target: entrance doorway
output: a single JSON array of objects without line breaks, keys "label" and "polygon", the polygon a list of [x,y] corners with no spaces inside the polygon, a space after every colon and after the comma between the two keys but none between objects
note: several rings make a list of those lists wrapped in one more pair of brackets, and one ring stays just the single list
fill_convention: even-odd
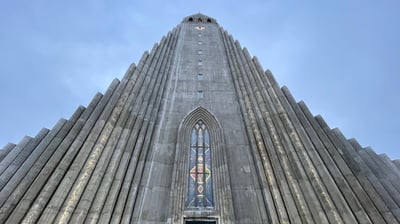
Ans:
[{"label": "entrance doorway", "polygon": [[186,219],[185,224],[216,224],[216,220],[187,220]]}]

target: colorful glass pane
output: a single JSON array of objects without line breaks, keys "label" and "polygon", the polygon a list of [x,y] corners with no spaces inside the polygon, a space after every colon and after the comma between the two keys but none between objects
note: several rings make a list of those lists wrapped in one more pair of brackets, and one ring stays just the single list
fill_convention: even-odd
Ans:
[{"label": "colorful glass pane", "polygon": [[208,147],[209,147],[210,138],[209,135],[207,128],[204,133],[205,146]]},{"label": "colorful glass pane", "polygon": [[212,184],[211,159],[210,138],[209,133],[205,124],[200,120],[196,124],[192,130],[191,137],[191,143],[189,161],[188,193],[187,206],[190,207],[213,207],[213,195]]},{"label": "colorful glass pane", "polygon": [[196,146],[196,136],[197,138],[196,134],[196,130],[194,129],[192,130],[191,141],[191,146]]},{"label": "colorful glass pane", "polygon": [[203,130],[200,128],[198,131],[198,146],[203,146]]}]

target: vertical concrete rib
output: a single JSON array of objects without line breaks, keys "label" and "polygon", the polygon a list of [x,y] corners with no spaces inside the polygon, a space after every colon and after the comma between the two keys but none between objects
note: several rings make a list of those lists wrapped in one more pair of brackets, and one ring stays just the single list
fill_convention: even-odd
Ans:
[{"label": "vertical concrete rib", "polygon": [[[269,219],[267,222],[278,223],[280,218],[283,223],[288,222],[288,218],[286,214],[284,208],[279,214],[274,204],[283,204],[282,200],[279,196],[276,200],[273,199],[269,188],[270,183],[272,188],[277,189],[275,180],[273,175],[271,175],[268,181],[265,173],[271,173],[272,169],[268,163],[263,163],[267,158],[265,150],[259,148],[263,147],[263,146],[259,139],[258,140],[260,144],[256,144],[257,138],[261,138],[259,134],[256,136],[249,124],[251,123],[248,116],[243,116],[245,123],[246,133],[250,142],[250,147],[253,160],[257,165],[256,173],[259,178],[261,191],[262,191],[262,199],[263,205],[268,213],[266,214]],[[242,91],[239,86],[236,73],[235,66],[237,66],[231,62],[233,62],[231,53],[232,53],[229,49],[228,40],[229,38],[227,33],[221,27],[221,35],[224,46],[228,60],[232,75],[232,78],[236,92],[237,98],[239,102],[240,107],[239,108],[243,115],[247,114],[244,99],[242,95]],[[268,171],[263,171],[265,167]]]},{"label": "vertical concrete rib", "polygon": [[[150,53],[144,53],[137,67],[133,63],[120,81],[114,79],[104,96],[98,93],[87,108],[79,107],[69,120],[60,120],[51,130],[43,129],[34,138],[25,137],[17,144],[7,144],[0,152],[0,223],[150,223],[181,223],[187,218],[207,217],[217,219],[221,223],[400,223],[400,160],[392,161],[383,155],[378,156],[371,148],[362,148],[355,139],[347,140],[338,129],[330,129],[321,116],[314,117],[303,102],[297,103],[286,87],[280,88],[270,71],[264,71],[256,58],[252,58],[248,52],[212,19],[200,14],[196,16],[184,18],[184,23],[173,30],[157,44],[153,48]],[[187,178],[188,154],[183,148],[190,138],[189,129],[194,126],[184,123],[201,118],[210,130],[210,139],[219,139],[212,143],[212,153],[214,207],[195,211],[186,208],[184,199],[188,189]],[[181,122],[187,126],[183,129],[174,127],[180,118],[174,112],[182,106],[183,111],[197,105],[216,109],[239,108],[240,112],[234,112],[223,118],[221,125],[205,108],[196,109]],[[216,79],[219,61],[208,67],[204,67],[209,58],[219,57],[222,52],[222,74],[224,79]],[[216,85],[207,86],[204,101],[195,99],[196,87],[204,88],[206,81],[216,80]],[[181,72],[206,72],[204,82],[196,82],[194,77]],[[190,100],[178,105],[175,96],[188,91]],[[233,107],[218,104],[226,98],[238,100]],[[229,88],[217,97],[209,97],[208,93],[220,94],[220,86]],[[181,60],[192,48],[199,53]],[[242,199],[252,201],[252,209],[246,208]],[[150,212],[155,207],[160,207],[165,204],[165,211]],[[218,51],[210,53],[210,43],[216,44]],[[240,138],[224,143],[225,139],[237,136],[237,131]],[[170,112],[169,122],[162,122],[165,114]],[[184,33],[193,38],[181,42]],[[220,30],[220,35],[208,31],[215,28]],[[229,152],[228,144],[239,143]],[[160,205],[152,201],[159,194]],[[169,105],[170,95],[176,104]],[[158,136],[165,128],[168,134]],[[195,60],[203,60],[196,68]],[[229,122],[239,118],[240,124]],[[152,174],[164,178],[158,181]],[[188,41],[188,48],[180,49]],[[203,43],[202,38],[213,41]],[[251,218],[243,217],[250,212]],[[178,85],[179,92],[173,92]],[[193,32],[186,30],[189,25]],[[157,173],[160,168],[165,170]]]},{"label": "vertical concrete rib", "polygon": [[[132,117],[134,116],[128,116],[129,114],[127,113],[129,108],[130,107],[131,107],[130,101],[133,99],[135,99],[131,97],[135,95],[133,94],[128,94],[129,96],[129,98],[126,104],[125,105],[123,113],[118,121],[117,127],[121,127],[125,124],[126,120],[128,117]],[[82,209],[83,208],[79,209],[80,213],[79,215],[75,215],[76,213],[74,215],[71,220],[71,222],[78,223],[83,222],[84,218],[85,218],[85,214],[82,214]],[[90,205],[89,199],[90,201],[91,199],[92,198],[88,198],[84,196],[84,201],[79,205]],[[112,133],[119,136],[121,132],[122,128],[117,128],[115,132]],[[111,143],[110,145],[116,144],[118,142],[116,141],[111,141]],[[134,84],[136,83],[132,80],[130,80],[130,83]],[[124,140],[125,142],[126,138],[127,137],[125,137],[120,141]],[[99,165],[102,164],[100,160]],[[83,211],[87,210],[88,208],[87,209],[83,209]],[[90,219],[86,221],[92,221]],[[132,122],[128,122],[128,124],[130,123]],[[115,139],[119,140],[117,138],[117,137]],[[85,198],[87,198],[86,201]],[[127,198],[123,199],[126,200],[126,199]],[[115,145],[112,147],[113,148]],[[101,157],[104,158],[106,157]]]},{"label": "vertical concrete rib", "polygon": [[[247,91],[241,78],[242,74],[238,74],[239,70],[235,59],[233,55],[235,51],[233,50],[234,46],[232,38],[225,32],[224,35],[224,40],[226,52],[229,60],[228,61],[230,66],[235,87],[239,99],[243,100],[240,104],[245,118],[250,118],[246,123],[249,136],[254,136],[260,157],[263,161],[263,170],[261,173],[266,176],[270,186],[274,204],[276,209],[271,209],[270,212],[276,211],[280,222],[288,224],[289,220],[296,222],[296,221],[300,222],[299,215],[293,201],[290,193],[282,193],[284,196],[282,200],[281,192],[288,192],[287,182],[282,184],[282,179],[283,174],[281,170],[275,171],[281,167],[279,167],[274,169],[271,165],[273,159],[270,159],[270,155],[266,152],[274,152],[274,147],[270,140],[267,136],[261,134],[257,120]],[[264,191],[264,197],[269,201],[269,196],[267,192]],[[274,172],[282,173],[282,175],[275,175]],[[267,146],[265,144],[269,145],[270,150],[266,150]],[[284,204],[283,200],[286,200]]]},{"label": "vertical concrete rib", "polygon": [[[159,46],[155,45],[152,51],[149,56],[148,60],[143,64],[143,68],[138,75],[139,80],[143,83],[135,86],[134,93],[132,93],[134,101],[129,103],[130,108],[129,113],[133,119],[128,123],[133,132],[129,138],[125,146],[125,151],[123,157],[122,156],[123,163],[120,163],[118,169],[117,174],[113,182],[105,204],[101,213],[100,222],[109,222],[106,220],[110,220],[114,212],[118,212],[121,216],[123,208],[115,208],[119,205],[125,206],[124,205],[126,198],[126,196],[120,200],[118,193],[126,185],[126,178],[124,181],[124,177],[129,179],[129,174],[127,174],[129,167],[129,162],[132,158],[132,152],[134,148],[138,141],[138,134],[141,127],[142,127],[143,121],[139,116],[138,113],[142,107],[142,106],[146,105],[143,99],[143,95],[151,79],[151,75],[149,71],[151,70],[150,65],[154,59],[155,55],[158,54]],[[124,193],[127,194],[127,191]]]},{"label": "vertical concrete rib", "polygon": [[[119,222],[125,223],[130,221],[132,214],[133,207],[135,203],[136,195],[138,186],[140,183],[140,179],[142,175],[142,169],[144,164],[143,157],[146,156],[150,146],[145,144],[151,139],[152,133],[148,131],[151,129],[149,117],[151,114],[151,110],[155,103],[151,101],[151,96],[157,93],[157,84],[163,76],[163,73],[159,70],[166,59],[165,54],[168,50],[172,41],[173,41],[171,32],[167,38],[163,38],[157,51],[153,59],[149,65],[149,70],[147,74],[149,78],[144,90],[140,93],[142,101],[141,105],[138,109],[137,118],[141,123],[137,138],[125,177],[123,186],[113,213],[111,220],[112,223]],[[164,77],[167,77],[168,72],[164,74]],[[138,176],[139,180],[137,180]]]},{"label": "vertical concrete rib", "polygon": [[127,97],[121,97],[126,86],[126,82],[120,82],[117,88],[110,99],[107,103],[99,119],[97,119],[96,123],[82,147],[62,181],[41,217],[38,221],[51,221],[55,220],[56,223],[66,223],[69,219],[95,167],[98,158],[100,157],[105,145],[107,144],[111,132],[119,116]]},{"label": "vertical concrete rib", "polygon": [[[274,105],[275,105],[284,125],[288,131],[288,135],[293,143],[294,148],[299,160],[304,168],[305,174],[309,177],[299,178],[310,184],[311,182],[312,188],[310,189],[311,186],[305,186],[306,189],[317,196],[322,207],[314,205],[317,212],[314,216],[324,212],[331,222],[338,223],[343,223],[342,217],[339,214],[330,194],[336,191],[337,193],[337,188],[329,188],[333,183],[326,169],[314,147],[311,141],[306,134],[304,129],[290,104],[289,103],[270,72],[266,72],[264,76],[262,76],[258,83],[266,83],[266,86],[263,86],[264,91],[269,93],[270,98],[266,92],[267,101],[275,102]],[[350,214],[348,222],[353,222],[356,220]],[[306,201],[318,201],[310,197],[306,197]],[[260,75],[262,71],[260,66],[258,66]],[[343,203],[338,202],[341,207]],[[327,181],[327,185],[323,183]],[[329,190],[325,187],[328,186]]]},{"label": "vertical concrete rib", "polygon": [[5,157],[6,157],[9,152],[16,146],[16,144],[10,143],[9,143],[5,146],[4,147],[4,148],[0,150],[0,164],[4,158]]},{"label": "vertical concrete rib", "polygon": [[[288,116],[298,136],[299,140],[302,144],[297,145],[298,149],[296,150],[300,159],[304,164],[308,176],[308,180],[312,185],[317,196],[330,222],[337,223],[341,223],[345,222],[350,223],[355,223],[356,219],[350,211],[345,201],[329,173],[325,165],[322,161],[312,141],[307,134],[303,125],[301,124],[300,119],[296,114],[292,105],[297,106],[295,102],[291,104],[277,84],[275,80],[269,79],[276,94]],[[269,78],[271,73],[267,72],[267,78]]]},{"label": "vertical concrete rib", "polygon": [[394,165],[398,168],[398,172],[400,172],[400,159],[395,160],[393,161]]},{"label": "vertical concrete rib", "polygon": [[387,191],[379,180],[373,173],[370,168],[366,165],[365,161],[358,155],[352,146],[338,129],[333,129],[332,133],[338,142],[342,145],[343,149],[343,157],[347,162],[363,186],[367,191],[369,195],[375,203],[380,211],[387,222],[392,223],[398,223],[400,219],[398,206],[396,204],[390,196]]},{"label": "vertical concrete rib", "polygon": [[[260,65],[256,64],[249,54],[246,48],[243,53],[249,67],[254,80],[252,84],[258,86],[263,99],[266,103],[271,102],[270,105],[276,109],[280,115],[281,120],[287,131],[286,132],[293,145],[294,150],[293,154],[297,161],[301,162],[299,168],[304,170],[302,173],[303,177],[302,180],[303,189],[305,189],[306,199],[317,222],[320,223],[324,220],[326,223],[328,218],[333,222],[338,223],[344,222],[338,213],[326,188],[321,179],[320,175],[311,159],[316,159],[311,152],[316,151],[304,133],[304,130],[298,120],[279,87],[275,80],[268,80],[268,75],[265,75]],[[320,171],[323,171],[322,166]]]},{"label": "vertical concrete rib", "polygon": [[[14,186],[23,178],[26,173],[52,140],[65,123],[65,120],[60,120],[50,131],[46,129],[44,130],[42,139],[38,140],[37,144],[33,145],[31,151],[27,150],[24,156],[22,152],[5,171],[1,174],[0,179],[0,196],[3,195],[2,192],[3,187],[7,184],[10,184]],[[0,201],[0,207],[2,204]]]},{"label": "vertical concrete rib", "polygon": [[[301,188],[303,188],[296,177],[297,175],[292,168],[291,161],[291,151],[293,150],[291,142],[289,140],[282,123],[277,116],[277,113],[274,105],[267,104],[263,101],[259,90],[256,85],[252,85],[249,76],[248,71],[246,71],[247,65],[242,62],[242,70],[243,77],[244,83],[248,90],[253,106],[256,110],[257,114],[259,114],[260,120],[266,123],[268,132],[263,133],[269,133],[272,139],[285,177],[291,193],[290,197],[293,197],[295,203],[300,216],[303,222],[311,223],[319,219],[310,212],[310,208],[307,204],[304,193]],[[236,55],[239,61],[242,54],[242,52],[238,42],[236,42]],[[320,221],[325,222],[321,219]]]},{"label": "vertical concrete rib", "polygon": [[338,152],[337,157],[334,157],[336,161],[344,162],[343,166],[344,166],[350,169],[349,174],[351,178],[355,178],[360,186],[355,186],[358,188],[354,193],[363,193],[363,196],[359,197],[359,200],[365,203],[369,203],[363,207],[368,211],[371,219],[378,223],[383,223],[387,222],[392,223],[396,223],[396,220],[383,203],[380,197],[376,198],[371,198],[370,195],[376,195],[375,191],[365,176],[359,175],[360,171],[359,167],[355,166],[354,161],[351,165],[344,159],[343,155],[345,155],[346,147],[337,139],[335,135],[324,121],[321,116],[316,116],[315,118],[322,129],[329,139],[328,141],[334,145],[334,151]]},{"label": "vertical concrete rib", "polygon": [[312,115],[307,108],[303,102],[300,102],[299,105],[316,132],[317,132],[321,140],[326,147],[328,152],[335,162],[337,167],[341,170],[342,173],[349,185],[352,189],[353,193],[355,194],[365,210],[368,214],[369,218],[374,222],[381,223],[385,223],[383,218],[376,208],[373,202],[368,196],[358,180],[354,175],[352,171],[347,164],[343,159],[341,155],[343,153],[341,148],[336,146],[336,144],[331,140],[329,136],[325,131],[325,129],[330,130],[329,127],[322,126]]},{"label": "vertical concrete rib", "polygon": [[[149,119],[150,123],[150,128],[148,132],[151,138],[147,138],[145,144],[147,148],[153,149],[154,143],[153,130],[159,119],[158,115],[164,103],[166,103],[161,101],[165,96],[168,81],[171,79],[171,64],[175,54],[178,38],[177,38],[181,30],[180,26],[174,30],[170,45],[171,45],[170,49],[165,53],[168,55],[168,59],[163,62],[163,66],[165,70],[159,72],[164,73],[161,81],[162,81],[156,89],[161,88],[153,97],[155,107],[153,108]],[[133,181],[134,185],[130,192],[131,198],[128,202],[128,204],[131,199],[134,203],[134,207],[138,209],[132,211],[133,205],[128,207],[133,213],[132,222],[140,222],[142,215],[138,213],[141,212],[144,203],[143,199],[146,195],[147,189],[143,189],[142,193],[139,193],[141,189],[139,189],[140,181]],[[140,166],[144,173],[144,165],[148,162],[147,155],[152,152],[147,151],[140,159]],[[150,174],[148,173],[139,174],[135,174],[135,179],[143,178],[142,175],[146,177]],[[124,222],[128,221],[128,217],[130,218],[129,212],[125,211],[124,214],[127,214],[123,220]]]},{"label": "vertical concrete rib", "polygon": [[13,150],[8,153],[1,162],[0,165],[0,173],[1,175],[19,154],[27,145],[33,138],[28,136],[25,136],[13,149]]},{"label": "vertical concrete rib", "polygon": [[140,150],[141,152],[137,162],[133,179],[131,183],[130,190],[125,205],[122,218],[120,223],[128,223],[132,222],[132,218],[135,206],[137,204],[138,191],[143,175],[145,162],[150,149],[152,148],[153,141],[153,132],[156,121],[161,105],[161,100],[165,93],[165,86],[170,76],[170,67],[173,53],[176,45],[177,39],[177,34],[179,33],[179,29],[177,29],[168,35],[167,40],[161,45],[164,46],[158,60],[156,67],[153,71],[154,81],[151,93],[148,93],[144,101],[149,102],[147,107],[142,109],[144,111],[138,113],[144,115],[144,122],[148,121],[148,128],[144,125],[141,130],[143,138],[144,138],[143,145]]},{"label": "vertical concrete rib", "polygon": [[[125,104],[120,116],[107,144],[105,147],[104,151],[98,161],[95,169],[83,193],[80,198],[79,203],[76,207],[72,216],[69,222],[72,223],[82,223],[85,219],[92,203],[95,199],[95,195],[100,187],[100,184],[107,169],[112,156],[116,153],[118,154],[118,150],[115,149],[119,141],[123,141],[123,138],[121,122],[128,118],[125,115],[128,108],[127,104]],[[122,80],[122,82],[127,82],[127,91],[124,92],[124,94],[128,94],[133,82],[129,81],[136,68],[135,64],[131,65],[126,74]]]},{"label": "vertical concrete rib", "polygon": [[[124,127],[122,134],[114,151],[110,162],[104,176],[96,193],[94,200],[91,205],[89,212],[86,218],[85,223],[97,223],[100,217],[101,212],[107,197],[110,193],[110,189],[114,182],[119,182],[114,179],[120,176],[116,173],[118,168],[118,167],[122,167],[125,161],[129,159],[129,155],[124,153],[125,147],[128,143],[131,132],[136,119],[136,116],[130,116],[130,112],[132,109],[132,102],[138,97],[134,94],[131,94],[127,102],[128,108],[121,116],[123,118],[127,118],[125,123],[122,118],[117,125],[119,127]],[[128,79],[130,84],[127,85],[141,85],[140,79],[137,83],[137,79],[145,64],[148,59],[148,55],[146,52],[143,56],[140,62],[130,78]],[[80,223],[81,217],[73,217],[73,219]]]},{"label": "vertical concrete rib", "polygon": [[[118,81],[118,86],[109,100],[104,102],[105,106],[101,113],[100,118],[93,120],[94,126],[81,146],[69,151],[73,152],[70,157],[64,157],[64,161],[65,165],[70,164],[64,177],[60,176],[58,189],[56,189],[41,216],[38,222],[53,222],[62,205],[69,202],[73,203],[79,199],[79,190],[83,188],[85,183],[79,181],[83,175],[86,179],[91,175],[83,170],[87,160],[89,164],[94,165],[91,159],[99,154],[101,151],[98,147],[97,143],[100,142],[100,147],[107,142],[107,136],[101,135],[109,129],[107,121],[110,117],[120,95],[125,86]],[[74,199],[69,198],[74,196]],[[68,209],[67,213],[71,211]]]},{"label": "vertical concrete rib", "polygon": [[[80,200],[83,193],[102,154],[112,135],[113,131],[125,105],[128,99],[131,87],[127,85],[129,79],[123,79],[120,84],[120,88],[116,90],[115,98],[111,98],[110,101],[115,101],[115,103],[109,103],[110,107],[109,109],[112,111],[108,117],[104,119],[105,124],[101,131],[99,136],[96,141],[92,147],[92,150],[88,156],[83,167],[80,171],[79,175],[75,181],[74,185],[72,186],[71,190],[64,203],[57,215],[55,219],[55,223],[67,223],[70,219],[75,208]],[[100,124],[104,122],[101,120]],[[105,109],[108,110],[107,106]]]},{"label": "vertical concrete rib", "polygon": [[[350,139],[349,142],[364,161],[365,163],[369,168],[373,175],[377,178],[389,195],[392,200],[397,204],[392,207],[393,208],[388,207],[390,208],[392,212],[398,212],[399,210],[400,198],[400,193],[398,189],[400,189],[400,187],[396,186],[395,187],[395,183],[392,183],[388,175],[381,167],[382,161],[380,160],[374,160],[367,151],[367,150],[362,148],[358,142],[354,139]],[[374,155],[374,153],[371,148],[370,151],[373,153]]]},{"label": "vertical concrete rib", "polygon": [[146,75],[150,68],[150,63],[153,61],[159,45],[155,45],[152,50],[148,57],[143,65],[143,69],[138,73],[138,80],[132,91],[131,95],[135,96],[131,104],[131,114],[134,118],[134,126],[130,137],[125,147],[125,151],[124,153],[116,174],[112,183],[111,188],[108,192],[107,198],[100,214],[99,221],[101,223],[108,223],[115,211],[116,212],[122,213],[122,211],[114,210],[114,206],[117,206],[116,203],[123,203],[118,200],[119,194],[124,190],[120,188],[123,187],[124,180],[128,167],[129,161],[132,156],[132,152],[138,138],[138,133],[142,124],[142,120],[138,116],[138,112],[140,109],[143,102],[143,94],[149,81],[151,76]]},{"label": "vertical concrete rib", "polygon": [[49,130],[47,129],[42,129],[22,150],[9,165],[1,174],[0,177],[0,189],[2,189],[7,181],[14,175],[16,171],[27,158],[35,149],[46,136],[49,132]]},{"label": "vertical concrete rib", "polygon": [[[272,105],[272,101],[264,101],[261,95],[261,91],[255,83],[253,79],[251,79],[251,71],[249,71],[247,62],[239,61],[243,65],[241,68],[244,75],[244,82],[248,89],[253,89],[249,92],[253,102],[253,108],[254,106],[261,121],[263,120],[267,123],[268,130],[263,133],[268,133],[269,132],[274,139],[274,143],[278,153],[283,171],[286,177],[294,199],[297,204],[300,216],[303,220],[303,222],[312,222],[313,218],[307,205],[300,185],[295,178],[295,176],[290,164],[290,156],[285,149],[291,149],[292,146],[287,137],[279,118],[275,117],[276,111],[275,105]],[[243,56],[241,48],[238,42],[236,42],[236,53],[238,60],[242,60]]]},{"label": "vertical concrete rib", "polygon": [[[108,89],[106,93],[95,106],[93,113],[91,113],[89,119],[88,117],[86,121],[80,120],[80,126],[84,121],[82,129],[79,129],[79,134],[72,139],[66,139],[68,143],[72,143],[67,140],[73,140],[72,145],[64,145],[62,146],[67,147],[60,151],[66,154],[61,155],[57,153],[56,156],[58,160],[52,162],[56,164],[51,164],[51,166],[56,166],[51,170],[53,171],[51,176],[46,183],[42,188],[40,193],[31,207],[29,211],[25,216],[23,222],[27,223],[32,222],[36,222],[40,216],[51,198],[56,190],[60,185],[60,189],[65,187],[60,184],[66,173],[69,169],[72,172],[78,168],[71,164],[74,159],[84,143],[100,115],[101,115],[108,101],[109,101],[115,90],[119,84],[119,80],[114,80]],[[58,211],[59,207],[53,207],[49,207],[54,210],[54,212]],[[52,200],[64,200],[64,198],[55,199]],[[67,189],[65,193],[69,193]],[[84,149],[80,151],[86,151]]]},{"label": "vertical concrete rib", "polygon": [[397,190],[400,191],[400,172],[392,161],[385,155],[378,156],[370,147],[364,148],[367,153],[377,165],[380,169],[382,173],[383,174],[388,175],[388,177],[390,181]]},{"label": "vertical concrete rib", "polygon": [[[329,220],[329,222],[337,223],[341,223],[345,222],[350,223],[355,223],[356,219],[348,209],[347,203],[344,200],[328,171],[325,165],[322,161],[314,145],[305,130],[294,110],[295,110],[289,102],[282,90],[274,79],[271,79],[272,75],[270,72],[267,72],[265,78],[267,80],[271,83],[277,98],[281,102],[282,110],[287,112],[286,113],[289,129],[294,131],[294,135],[290,134],[290,135],[296,143],[294,145],[299,158],[305,169],[308,179],[307,181],[311,183],[313,189],[321,204],[323,210],[319,210],[319,212],[324,212]],[[294,106],[298,106],[295,102]]]},{"label": "vertical concrete rib", "polygon": [[[346,223],[356,223],[354,216],[356,217],[359,223],[367,223],[371,222],[368,216],[363,209],[363,208],[353,193],[350,187],[335,163],[333,159],[329,154],[325,146],[320,139],[311,124],[307,119],[305,115],[287,88],[283,86],[282,91],[295,113],[306,133],[309,137],[315,149],[312,153],[319,153],[313,157],[318,157],[316,164],[322,163],[317,166],[319,171],[331,197],[335,204],[338,211],[341,215]],[[326,168],[329,171],[325,171]]]},{"label": "vertical concrete rib", "polygon": [[[354,195],[356,195],[363,208],[367,213],[369,218],[374,222],[381,223],[385,223],[384,219],[377,210],[375,206],[364,190],[351,170],[341,156],[342,152],[341,148],[337,148],[333,141],[332,142],[327,133],[325,133],[325,128],[331,130],[327,127],[320,125],[308,109],[304,102],[300,102],[299,105],[302,111],[318,135],[321,141],[325,146],[328,153],[335,163],[337,168],[339,169],[343,176],[346,180],[348,184],[351,188]],[[355,213],[357,217],[362,217],[363,212],[358,210],[355,204],[352,203],[353,212]],[[347,202],[352,202],[352,199]],[[347,188],[343,187],[342,190]],[[348,195],[351,193],[345,193]]]},{"label": "vertical concrete rib", "polygon": [[[54,170],[75,138],[76,138],[81,129],[97,104],[102,97],[102,94],[96,94],[89,106],[85,111],[83,107],[80,106],[68,122],[73,127],[63,139],[60,145],[55,144],[45,153],[39,159],[24,179],[13,192],[3,207],[7,210],[14,209],[13,212],[7,220],[7,223],[19,223],[24,217],[34,201],[37,197],[42,189],[48,181]],[[3,217],[3,213],[0,211],[1,217],[0,221],[8,217],[6,216]],[[20,201],[15,209],[16,203],[19,199]],[[41,208],[36,208],[39,213]],[[23,196],[23,198],[19,198]]]},{"label": "vertical concrete rib", "polygon": [[[321,212],[322,208],[319,205],[314,193],[307,188],[311,188],[311,186],[305,186],[310,183],[302,181],[305,175],[303,167],[294,151],[295,147],[295,143],[290,140],[289,136],[294,135],[292,127],[289,134],[285,128],[288,123],[286,114],[282,109],[275,94],[271,96],[265,91],[264,87],[260,87],[261,83],[255,75],[253,79],[249,79],[249,83],[255,90],[255,95],[257,100],[261,107],[261,111],[270,111],[270,115],[272,115],[272,121],[275,125],[275,129],[270,129],[270,133],[276,132],[281,140],[281,144],[285,147],[282,148],[287,152],[282,153],[282,164],[286,173],[288,178],[288,182],[292,182],[294,177],[298,182],[298,186],[294,185],[292,188],[294,192],[299,192],[299,195],[297,199],[298,206],[304,205],[302,206],[308,205],[308,209],[304,209],[305,213],[302,214],[302,218],[308,222],[313,219],[318,223],[323,223],[327,222],[325,214]],[[248,55],[250,61],[244,65],[246,73],[250,75],[255,73],[251,69],[251,65],[247,64],[252,62]],[[237,53],[243,58],[246,50]],[[306,198],[310,198],[312,202],[317,202],[314,204],[306,200]],[[297,174],[291,167],[297,167]],[[240,47],[237,42],[238,48]]]},{"label": "vertical concrete rib", "polygon": [[[80,116],[84,109],[83,107],[80,107],[71,117],[70,121],[60,120],[59,124],[62,123],[62,128],[53,139],[51,142],[34,162],[31,166],[22,166],[13,178],[7,184],[0,193],[1,197],[0,198],[1,209],[0,207],[1,220],[5,221],[4,220],[5,215],[8,216],[24,195],[26,191],[38,175],[41,169],[46,163],[54,152],[55,148],[57,148],[59,144],[64,138],[69,131],[72,126]],[[19,208],[17,211],[23,214],[24,209]],[[60,125],[56,125],[55,128]]]},{"label": "vertical concrete rib", "polygon": [[[21,165],[17,166],[17,169],[13,170],[9,167],[0,177],[0,207],[2,206],[5,200],[9,195],[11,189],[14,189],[23,178],[33,165],[42,153],[47,147],[48,145],[63,126],[66,121],[62,119],[55,125],[47,135],[33,151]],[[8,190],[3,188],[7,185]]]}]

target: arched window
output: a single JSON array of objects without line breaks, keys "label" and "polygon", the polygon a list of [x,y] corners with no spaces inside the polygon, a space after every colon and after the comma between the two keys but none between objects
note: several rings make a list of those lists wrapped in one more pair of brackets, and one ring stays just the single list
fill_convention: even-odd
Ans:
[{"label": "arched window", "polygon": [[191,22],[193,22],[193,18],[191,16],[188,21]]},{"label": "arched window", "polygon": [[200,208],[213,207],[214,203],[213,200],[212,177],[211,151],[210,144],[210,136],[207,127],[200,119],[194,126],[191,133],[191,137],[189,157],[188,189],[187,207]]},{"label": "arched window", "polygon": [[171,223],[180,223],[189,221],[191,223],[232,223],[234,211],[233,206],[231,189],[228,187],[230,180],[227,162],[227,152],[222,127],[214,115],[204,107],[197,107],[187,114],[179,126],[172,177],[171,190]]}]

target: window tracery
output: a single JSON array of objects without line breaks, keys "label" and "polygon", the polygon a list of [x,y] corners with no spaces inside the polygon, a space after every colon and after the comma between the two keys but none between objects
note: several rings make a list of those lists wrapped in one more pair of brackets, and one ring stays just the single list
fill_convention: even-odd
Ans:
[{"label": "window tracery", "polygon": [[194,126],[192,130],[190,146],[189,163],[188,190],[187,207],[192,208],[198,208],[213,207],[214,202],[213,200],[212,177],[211,151],[210,142],[210,137],[209,132],[206,126],[201,119]]}]

